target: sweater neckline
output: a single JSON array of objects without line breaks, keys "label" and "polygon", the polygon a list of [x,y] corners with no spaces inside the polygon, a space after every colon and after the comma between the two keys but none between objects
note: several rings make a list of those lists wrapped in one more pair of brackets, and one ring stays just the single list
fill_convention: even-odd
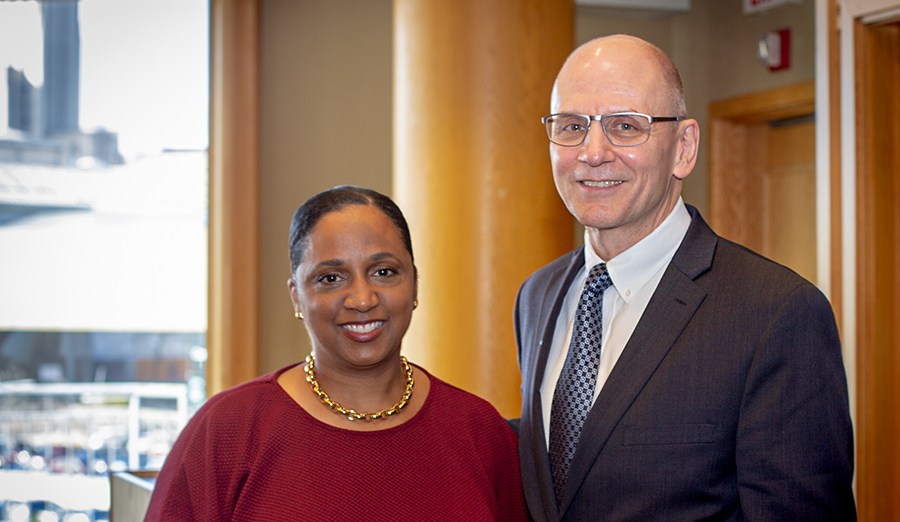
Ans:
[{"label": "sweater neckline", "polygon": [[419,423],[420,419],[427,416],[434,398],[436,388],[443,386],[443,382],[437,379],[422,367],[411,362],[409,364],[419,371],[423,372],[428,378],[431,384],[429,392],[421,408],[410,418],[401,424],[383,429],[367,431],[362,431],[334,426],[318,419],[311,414],[296,401],[290,395],[278,382],[278,378],[287,371],[305,363],[301,361],[285,367],[270,374],[270,384],[276,387],[280,398],[291,403],[301,417],[307,419],[320,428],[347,434],[357,434],[370,437],[393,433],[400,430],[407,429]]}]

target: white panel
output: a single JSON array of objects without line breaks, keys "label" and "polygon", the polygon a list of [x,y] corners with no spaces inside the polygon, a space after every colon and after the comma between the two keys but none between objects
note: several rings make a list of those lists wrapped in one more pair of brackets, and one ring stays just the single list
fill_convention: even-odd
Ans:
[{"label": "white panel", "polygon": [[827,0],[816,0],[815,11],[815,43],[816,47],[815,60],[815,68],[816,106],[815,110],[816,154],[816,225],[817,247],[817,285],[829,299],[832,299],[831,274],[831,198],[830,175],[831,171],[830,152],[830,126],[831,118],[830,107],[828,37]]},{"label": "white panel", "polygon": [[841,126],[840,131],[841,153],[841,228],[842,288],[843,296],[842,305],[843,325],[841,333],[851,404],[851,418],[856,421],[857,326],[856,287],[856,244],[857,240],[856,201],[856,107],[854,13],[849,9],[841,8],[839,13],[840,35],[840,112]]},{"label": "white panel", "polygon": [[755,14],[769,11],[776,8],[789,4],[797,4],[802,3],[802,0],[743,0],[743,10],[744,14]]},{"label": "white panel", "polygon": [[843,5],[850,17],[854,18],[873,15],[900,7],[898,0],[844,0]]},{"label": "white panel", "polygon": [[581,6],[619,8],[638,9],[647,9],[663,11],[680,11],[685,12],[690,10],[690,0],[576,0],[575,5]]}]

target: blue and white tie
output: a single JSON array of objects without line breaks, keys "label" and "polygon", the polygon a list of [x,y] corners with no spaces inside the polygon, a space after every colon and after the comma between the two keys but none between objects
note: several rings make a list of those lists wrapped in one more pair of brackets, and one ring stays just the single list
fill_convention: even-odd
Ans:
[{"label": "blue and white tie", "polygon": [[574,455],[585,419],[591,407],[599,369],[602,332],[602,300],[604,291],[612,284],[605,263],[599,263],[591,269],[576,309],[572,338],[562,371],[556,385],[551,408],[549,443],[549,455],[557,502],[560,503],[565,489],[569,468]]}]

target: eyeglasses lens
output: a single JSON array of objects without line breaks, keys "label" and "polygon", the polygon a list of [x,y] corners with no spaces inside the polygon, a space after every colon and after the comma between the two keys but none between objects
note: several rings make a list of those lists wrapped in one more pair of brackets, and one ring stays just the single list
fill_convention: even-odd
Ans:
[{"label": "eyeglasses lens", "polygon": [[[629,146],[638,145],[644,142],[649,138],[651,121],[643,115],[627,114],[612,114],[601,116],[601,124],[607,137],[616,146]],[[564,146],[575,146],[582,143],[589,129],[590,120],[582,116],[570,114],[558,114],[546,119],[546,123],[548,136],[552,142]]]},{"label": "eyeglasses lens", "polygon": [[589,126],[589,120],[581,116],[565,114],[559,114],[547,119],[547,129],[550,140],[557,144],[567,146],[572,145],[576,145],[582,142]]},{"label": "eyeglasses lens", "polygon": [[603,116],[601,122],[604,128],[605,133],[612,143],[622,146],[636,145],[646,141],[650,133],[650,120],[643,116],[630,114],[622,115],[613,115]]}]

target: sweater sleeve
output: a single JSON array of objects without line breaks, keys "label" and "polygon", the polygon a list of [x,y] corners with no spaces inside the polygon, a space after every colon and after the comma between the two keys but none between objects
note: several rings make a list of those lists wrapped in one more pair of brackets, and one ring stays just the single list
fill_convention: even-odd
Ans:
[{"label": "sweater sleeve", "polygon": [[482,466],[484,474],[491,482],[499,512],[497,520],[521,522],[528,519],[522,487],[518,455],[518,437],[498,411],[485,400],[464,393],[458,407],[467,413],[465,426],[459,423],[459,418],[451,429],[448,425],[447,429],[468,431],[468,436],[474,445],[472,465]]},{"label": "sweater sleeve", "polygon": [[499,471],[497,485],[497,498],[498,504],[501,508],[501,521],[518,522],[528,520],[527,510],[524,499],[517,449],[518,443],[518,437],[504,421],[498,428],[500,432],[500,437],[504,442],[498,454],[499,461],[496,467]]},{"label": "sweater sleeve", "polygon": [[209,400],[192,418],[177,439],[158,476],[145,521],[215,521],[230,520],[243,479],[247,473],[245,466],[246,459],[240,457],[250,445],[245,434],[252,433],[241,418],[242,395],[227,394]]}]

